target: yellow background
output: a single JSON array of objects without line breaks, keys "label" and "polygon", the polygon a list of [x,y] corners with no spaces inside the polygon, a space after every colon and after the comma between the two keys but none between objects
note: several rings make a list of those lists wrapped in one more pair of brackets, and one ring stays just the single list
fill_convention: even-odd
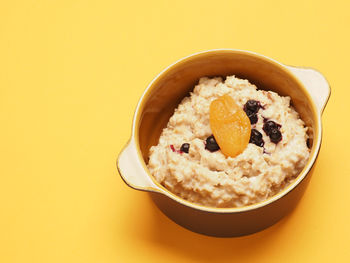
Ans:
[{"label": "yellow background", "polygon": [[[0,225],[0,262],[264,262],[350,262],[350,151],[349,120],[350,6],[350,1],[309,1],[305,0],[285,1],[151,1],[53,1],[2,1],[0,5]],[[116,157],[130,136],[132,115],[138,100],[150,80],[165,67],[179,58],[195,52],[214,48],[234,48],[255,51],[290,65],[315,67],[326,76],[332,87],[332,94],[323,116],[324,134],[322,147],[313,177],[305,195],[293,213],[269,229],[253,235],[239,238],[219,239],[193,233],[180,227],[165,217],[152,202],[147,193],[135,191],[127,187],[118,175],[115,164]]]}]

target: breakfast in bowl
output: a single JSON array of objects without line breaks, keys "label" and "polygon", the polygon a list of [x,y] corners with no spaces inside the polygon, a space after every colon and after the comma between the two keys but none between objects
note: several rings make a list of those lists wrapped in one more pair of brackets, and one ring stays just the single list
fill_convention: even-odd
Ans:
[{"label": "breakfast in bowl", "polygon": [[219,49],[199,52],[180,59],[166,68],[155,77],[146,88],[135,110],[130,139],[119,155],[117,165],[121,177],[127,185],[136,190],[146,191],[156,205],[165,215],[178,224],[192,231],[216,237],[229,237],[251,234],[271,226],[292,211],[304,194],[312,176],[322,142],[322,125],[321,116],[330,95],[329,84],[323,75],[315,69],[300,67],[288,66],[265,56],[249,51],[229,49]]},{"label": "breakfast in bowl", "polygon": [[308,136],[307,127],[297,112],[291,105],[291,98],[287,96],[281,96],[272,91],[261,90],[247,80],[238,78],[233,75],[225,78],[219,77],[210,78],[202,77],[189,96],[185,97],[178,106],[160,136],[158,144],[150,148],[149,160],[147,166],[150,172],[159,183],[176,195],[191,202],[209,207],[229,208],[246,206],[263,201],[279,192],[292,182],[298,175],[309,159],[310,150],[307,145]]}]

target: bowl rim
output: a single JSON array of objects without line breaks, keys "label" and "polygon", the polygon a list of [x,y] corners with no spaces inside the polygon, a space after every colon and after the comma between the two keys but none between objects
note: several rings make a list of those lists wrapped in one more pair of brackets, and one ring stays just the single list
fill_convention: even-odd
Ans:
[{"label": "bowl rim", "polygon": [[[296,188],[306,177],[314,165],[320,150],[322,139],[322,124],[321,117],[322,111],[318,111],[316,106],[314,100],[308,90],[303,84],[287,67],[287,65],[281,63],[271,58],[252,51],[237,49],[230,49],[225,48],[221,49],[210,49],[194,53],[179,59],[163,69],[160,73],[156,75],[148,85],[139,100],[135,110],[132,125],[132,134],[130,140],[135,143],[137,154],[144,170],[157,188],[151,187],[137,188],[130,185],[132,187],[136,189],[151,192],[155,192],[166,195],[166,196],[183,205],[198,210],[207,212],[224,214],[227,213],[240,213],[258,209],[270,205],[276,201],[286,196]],[[217,53],[231,53],[242,54],[254,57],[258,59],[274,65],[284,72],[297,83],[311,104],[312,113],[315,117],[313,145],[307,163],[297,177],[286,187],[276,194],[262,201],[250,205],[239,207],[220,208],[216,207],[211,207],[197,204],[179,197],[163,186],[151,175],[144,160],[140,149],[139,140],[139,129],[142,111],[158,79],[169,71],[178,64],[183,63],[196,57]]]}]

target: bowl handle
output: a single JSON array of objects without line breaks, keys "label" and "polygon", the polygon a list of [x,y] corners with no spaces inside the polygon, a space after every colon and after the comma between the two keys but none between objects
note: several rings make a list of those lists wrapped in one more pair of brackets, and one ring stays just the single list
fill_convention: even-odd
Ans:
[{"label": "bowl handle", "polygon": [[288,66],[286,67],[301,81],[304,86],[309,92],[311,96],[314,101],[319,112],[322,113],[329,98],[331,93],[330,86],[328,82],[324,76],[318,71],[314,69]]},{"label": "bowl handle", "polygon": [[139,190],[150,191],[154,191],[159,192],[159,188],[152,180],[149,175],[145,170],[144,165],[140,159],[141,159],[136,149],[135,141],[131,139],[124,148],[118,156],[117,165],[118,170],[121,177],[127,185],[135,189]]}]

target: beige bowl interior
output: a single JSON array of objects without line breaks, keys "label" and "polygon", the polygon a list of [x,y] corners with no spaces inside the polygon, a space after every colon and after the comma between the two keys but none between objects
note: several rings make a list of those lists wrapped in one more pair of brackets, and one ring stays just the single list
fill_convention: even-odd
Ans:
[{"label": "beige bowl interior", "polygon": [[240,78],[247,79],[261,89],[274,91],[283,96],[287,95],[291,97],[293,105],[309,128],[309,134],[310,138],[309,145],[313,146],[314,133],[317,134],[317,118],[308,94],[302,84],[281,65],[273,60],[248,52],[227,50],[214,51],[196,54],[179,61],[168,68],[153,81],[145,94],[136,117],[136,126],[138,129],[136,132],[136,139],[139,143],[140,149],[144,160],[147,165],[150,146],[157,144],[162,130],[166,125],[175,108],[184,97],[189,95],[189,93],[198,82],[199,78],[205,76],[209,77],[235,75]]}]

